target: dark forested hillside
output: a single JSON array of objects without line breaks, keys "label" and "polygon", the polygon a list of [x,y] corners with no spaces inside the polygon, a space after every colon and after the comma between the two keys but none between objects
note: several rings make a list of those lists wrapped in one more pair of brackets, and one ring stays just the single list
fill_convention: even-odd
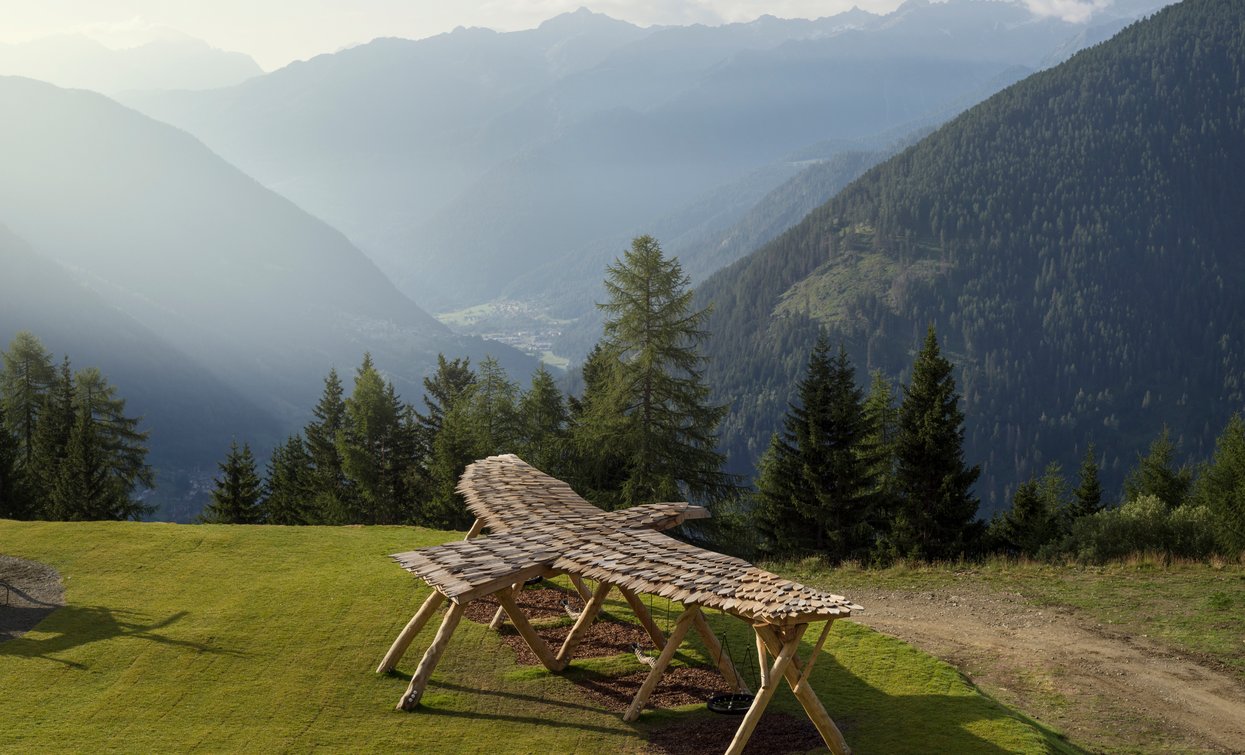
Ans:
[{"label": "dark forested hillside", "polygon": [[1188,454],[1204,457],[1228,414],[1242,407],[1245,360],[1245,254],[1245,6],[1235,0],[1185,0],[1052,69],[1010,87],[870,172],[775,241],[706,282],[699,295],[715,305],[712,378],[721,397],[733,401],[726,441],[734,466],[746,469],[767,442],[820,322],[845,341],[858,365],[900,373],[929,323],[935,323],[955,364],[967,414],[967,454],[985,468],[979,487],[986,505],[998,504],[1011,486],[1055,460],[1071,470],[1091,439],[1105,452],[1104,481],[1112,485],[1165,423]]}]

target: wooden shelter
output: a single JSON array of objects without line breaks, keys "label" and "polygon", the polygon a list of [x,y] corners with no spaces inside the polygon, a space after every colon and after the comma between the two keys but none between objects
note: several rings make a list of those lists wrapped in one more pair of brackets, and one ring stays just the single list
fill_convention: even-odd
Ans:
[{"label": "wooden shelter", "polygon": [[[702,608],[715,608],[749,622],[755,631],[761,684],[726,753],[741,753],[778,686],[785,680],[833,753],[851,752],[810,685],[812,668],[835,620],[861,608],[842,597],[815,590],[758,568],[745,561],[692,546],[660,533],[689,519],[709,517],[706,509],[686,503],[655,503],[607,513],[581,498],[565,483],[540,472],[512,454],[479,460],[468,467],[458,486],[476,520],[465,540],[394,555],[401,566],[425,580],[434,590],[396,639],[376,671],[392,671],[420,630],[448,599],[448,608],[397,707],[414,710],[469,601],[495,594],[500,605],[493,627],[499,626],[503,611],[544,666],[555,673],[564,670],[611,590],[618,589],[661,652],[623,718],[635,721],[689,631],[697,631],[729,686],[738,691],[749,691],[704,618]],[[526,579],[567,575],[587,602],[561,647],[555,651],[539,637],[513,597]],[[682,603],[685,608],[666,638],[638,595],[655,595]],[[825,622],[808,659],[802,662],[797,651],[810,623]],[[588,591],[583,579],[596,580],[596,590]]]}]

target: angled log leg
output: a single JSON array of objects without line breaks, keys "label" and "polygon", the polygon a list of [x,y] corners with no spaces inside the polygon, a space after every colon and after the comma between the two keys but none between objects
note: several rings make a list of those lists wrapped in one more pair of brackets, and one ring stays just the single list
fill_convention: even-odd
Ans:
[{"label": "angled log leg", "polygon": [[[803,632],[807,625],[799,625],[782,644],[781,649],[777,652],[773,665],[769,670],[767,682],[762,684],[740,726],[726,751],[726,755],[740,755],[764,713],[765,709],[779,686],[781,678],[789,668],[798,648]],[[760,662],[763,666],[765,662],[763,657]]]},{"label": "angled log leg", "polygon": [[477,518],[473,523],[471,527],[464,537],[464,540],[471,540],[480,534],[484,527],[484,520],[481,518]]},{"label": "angled log leg", "polygon": [[432,643],[426,651],[407,688],[396,707],[401,710],[413,710],[418,704],[432,673],[444,652],[463,614],[464,604],[452,602]]},{"label": "angled log leg", "polygon": [[649,697],[661,678],[691,626],[693,622],[693,617],[698,610],[694,605],[685,610],[680,616],[672,632],[656,662],[624,715],[623,720],[627,722],[634,722],[639,716]]},{"label": "angled log leg", "polygon": [[579,594],[582,600],[587,601],[591,598],[591,594],[583,580],[578,574],[568,574],[569,579]]},{"label": "angled log leg", "polygon": [[377,673],[386,673],[394,669],[405,653],[413,639],[437,610],[444,600],[444,595],[435,588],[417,612],[400,633],[383,659],[377,669]]},{"label": "angled log leg", "polygon": [[[495,631],[499,631],[503,623],[506,613],[503,605],[499,605],[489,625],[489,629]],[[510,589],[512,595],[523,589],[524,582],[516,582]],[[501,591],[496,594],[499,596],[505,591]]]},{"label": "angled log leg", "polygon": [[604,582],[599,582],[597,587],[583,609],[560,649],[557,655],[557,660],[563,668],[568,664],[573,653],[594,621],[612,586]]},{"label": "angled log leg", "polygon": [[[798,658],[794,661],[784,674],[796,697],[819,732],[827,746],[834,755],[850,755],[851,750],[835,724],[816,695],[807,676],[812,664],[813,657],[804,669],[804,675],[798,675],[797,670]],[[757,626],[757,633],[763,638],[772,651],[779,641],[778,637],[769,626]],[[823,630],[823,637],[819,642],[823,642],[828,630]]]},{"label": "angled log leg", "polygon": [[729,656],[725,654],[721,644],[710,628],[701,611],[697,610],[693,620],[695,627],[723,678],[730,687],[739,692],[750,693],[751,691],[738,672]]},{"label": "angled log leg", "polygon": [[661,630],[654,621],[649,611],[637,594],[631,589],[619,586],[619,590],[627,601],[633,612],[651,638],[655,646],[659,651],[665,648],[665,637]]},{"label": "angled log leg", "polygon": [[529,647],[545,667],[554,673],[563,669],[566,664],[559,661],[545,642],[534,630],[523,611],[515,603],[513,595],[513,588],[507,588],[497,593],[498,599],[506,613]]}]

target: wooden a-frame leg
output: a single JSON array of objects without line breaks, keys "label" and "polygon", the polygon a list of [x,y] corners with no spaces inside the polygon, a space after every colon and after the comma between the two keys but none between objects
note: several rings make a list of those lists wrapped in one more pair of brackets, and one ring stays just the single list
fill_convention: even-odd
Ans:
[{"label": "wooden a-frame leg", "polygon": [[402,710],[413,710],[418,704],[432,673],[444,652],[463,614],[464,604],[452,602],[433,641],[425,653],[397,707]]},{"label": "wooden a-frame leg", "polygon": [[566,666],[556,658],[549,647],[533,628],[520,607],[515,603],[513,595],[513,588],[507,588],[497,593],[498,600],[513,624],[530,648],[544,666],[551,671],[557,672]]},{"label": "wooden a-frame leg", "polygon": [[[816,695],[806,674],[800,677],[797,672],[799,661],[796,657],[783,675],[810,719],[818,730],[827,746],[834,755],[850,755],[851,750],[837,727]],[[757,626],[757,633],[763,638],[772,651],[779,643],[779,638],[769,626]],[[810,658],[810,665],[805,668],[805,672],[811,671],[811,663],[816,658]],[[823,636],[819,643],[824,642],[824,637],[828,632],[823,629]]]},{"label": "wooden a-frame leg", "polygon": [[394,669],[405,653],[413,639],[437,610],[444,600],[444,595],[435,588],[417,612],[399,634],[386,654],[377,669],[377,673],[386,673]]},{"label": "wooden a-frame leg", "polygon": [[[740,755],[746,745],[778,687],[782,677],[789,667],[799,645],[803,632],[807,625],[799,625],[782,645],[775,658],[773,665],[769,670],[769,677],[757,692],[750,707],[726,751],[726,755]],[[763,666],[766,660],[762,658],[760,662]]]},{"label": "wooden a-frame leg", "polygon": [[736,691],[750,693],[749,688],[738,672],[729,656],[724,653],[721,643],[713,633],[701,611],[697,610],[694,619],[694,625],[723,678],[730,687]]},{"label": "wooden a-frame leg", "polygon": [[[499,605],[495,612],[493,617],[490,622],[489,629],[498,632],[503,624],[506,613],[504,606]],[[511,595],[522,590],[524,582],[518,582],[510,587]],[[501,592],[498,593],[500,597]]]},{"label": "wooden a-frame leg", "polygon": [[464,540],[470,540],[479,535],[485,526],[483,518],[476,518],[471,527],[464,537]]},{"label": "wooden a-frame leg", "polygon": [[637,594],[631,589],[619,586],[619,590],[627,601],[633,612],[644,628],[659,651],[663,649],[666,641],[664,635],[653,619],[647,608]]},{"label": "wooden a-frame leg", "polygon": [[579,594],[582,600],[587,601],[591,598],[591,592],[587,587],[582,578],[576,574],[568,574],[569,579]]},{"label": "wooden a-frame leg", "polygon": [[699,609],[695,606],[690,606],[680,616],[673,630],[662,651],[622,719],[627,722],[632,722],[637,719],[663,674],[692,625],[694,615]]},{"label": "wooden a-frame leg", "polygon": [[565,639],[557,655],[557,660],[563,668],[567,665],[575,650],[594,621],[605,600],[612,586],[605,582],[599,582],[597,588],[580,613],[570,632]]}]

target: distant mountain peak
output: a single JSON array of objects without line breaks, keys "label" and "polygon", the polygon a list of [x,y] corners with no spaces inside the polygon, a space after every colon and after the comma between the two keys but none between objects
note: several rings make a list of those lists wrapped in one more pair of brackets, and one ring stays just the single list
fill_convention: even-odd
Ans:
[{"label": "distant mountain peak", "polygon": [[626,27],[633,27],[634,25],[622,20],[617,19],[603,13],[595,12],[584,6],[580,6],[578,9],[555,16],[541,23],[537,28],[541,31],[552,31],[565,32],[569,30],[581,30],[587,28]]}]

